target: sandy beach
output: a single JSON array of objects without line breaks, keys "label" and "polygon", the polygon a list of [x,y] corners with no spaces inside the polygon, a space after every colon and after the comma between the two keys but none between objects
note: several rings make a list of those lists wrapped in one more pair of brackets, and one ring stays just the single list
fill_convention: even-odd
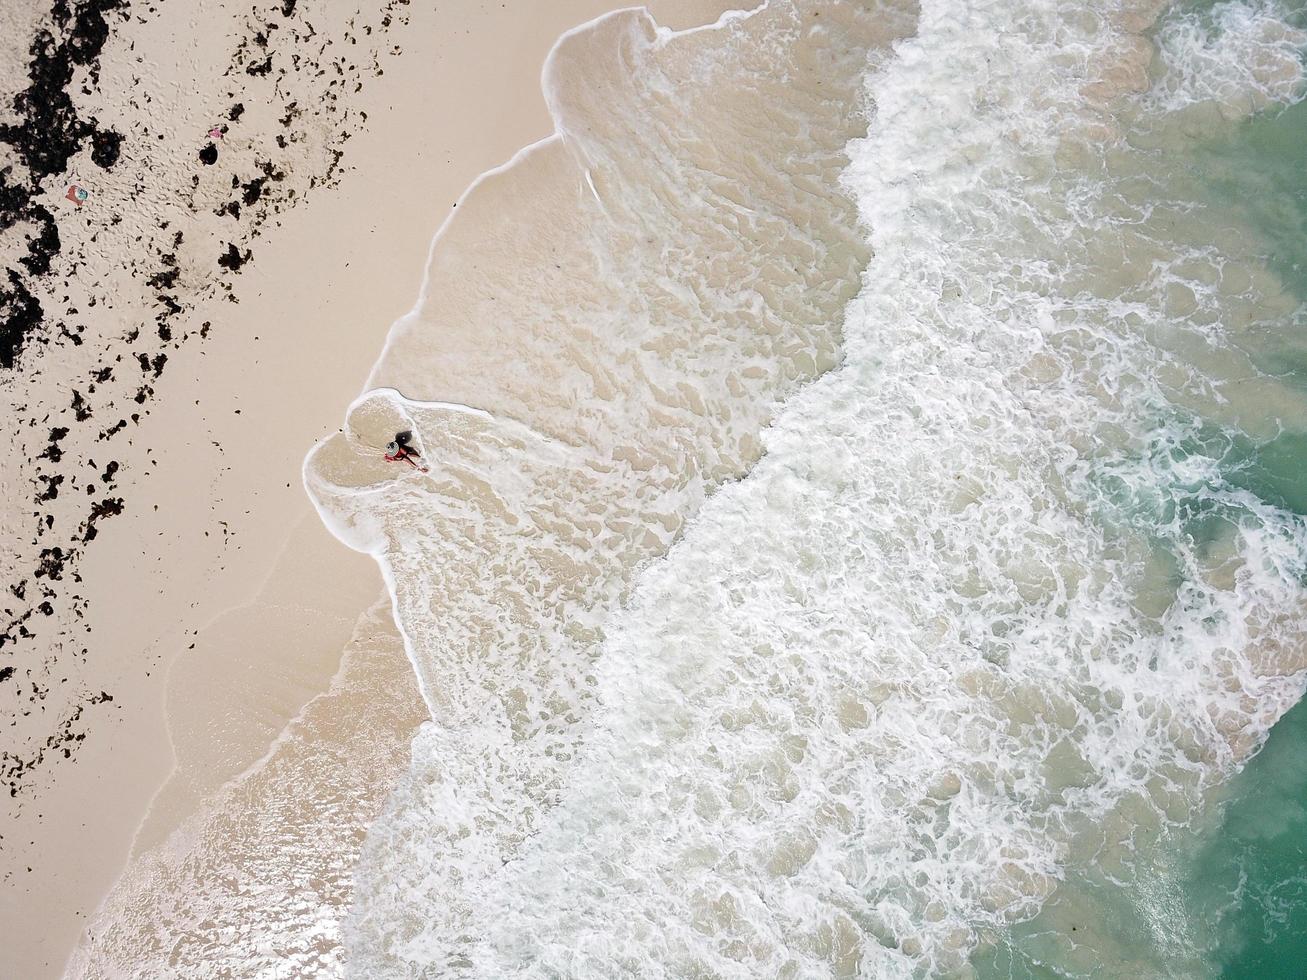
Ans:
[{"label": "sandy beach", "polygon": [[[87,91],[75,99],[78,116],[122,136],[111,167],[90,159],[98,140],[85,136],[65,167],[40,178],[40,194],[3,241],[7,261],[20,258],[42,207],[59,227],[60,248],[26,282],[45,313],[2,385],[17,450],[3,463],[3,482],[15,499],[33,497],[38,508],[8,507],[3,522],[12,598],[3,695],[14,720],[5,737],[8,814],[3,832],[0,938],[5,976],[56,977],[90,915],[125,866],[158,847],[224,783],[258,763],[305,705],[326,691],[364,611],[380,596],[373,562],[343,548],[322,529],[299,484],[302,453],[360,389],[393,320],[413,306],[432,234],[473,178],[552,130],[539,87],[539,66],[559,33],[616,6],[605,2],[457,4],[431,10],[392,1],[373,10],[290,2],[260,18],[229,5],[141,12],[102,4],[107,32],[96,61],[74,64]],[[39,3],[7,7],[11,40],[46,28],[60,45],[90,24],[54,22]],[[421,705],[411,688],[400,699],[386,763],[397,773]],[[660,23],[685,26],[712,20],[728,3],[655,4]],[[1,64],[5,102],[30,85],[27,54],[10,45]],[[385,765],[376,761],[378,779],[353,816],[363,820],[386,793]],[[384,634],[384,611],[364,618],[365,632]],[[21,149],[9,144],[0,165],[24,166]],[[394,667],[403,652],[393,640],[386,649]]]}]

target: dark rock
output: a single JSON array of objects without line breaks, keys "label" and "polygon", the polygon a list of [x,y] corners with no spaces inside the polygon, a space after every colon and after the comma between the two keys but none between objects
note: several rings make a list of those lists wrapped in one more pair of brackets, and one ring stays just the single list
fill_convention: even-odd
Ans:
[{"label": "dark rock", "polygon": [[123,137],[120,133],[110,130],[92,132],[92,160],[103,169],[110,169],[118,160]]},{"label": "dark rock", "polygon": [[230,243],[225,253],[219,257],[218,264],[222,267],[236,272],[252,257],[252,253],[248,250],[243,253],[239,251],[235,244]]}]

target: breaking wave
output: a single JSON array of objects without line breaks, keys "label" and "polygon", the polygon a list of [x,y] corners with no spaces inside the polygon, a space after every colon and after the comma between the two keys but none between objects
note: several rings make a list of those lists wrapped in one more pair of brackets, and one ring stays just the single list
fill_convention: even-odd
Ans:
[{"label": "breaking wave", "polygon": [[[329,527],[380,560],[432,721],[414,741],[412,765],[366,842],[347,934],[355,976],[906,976],[966,973],[1048,908],[1041,955],[1071,976],[1112,961],[1126,974],[1203,972],[1202,946],[1155,901],[1148,941],[1116,945],[1102,909],[1076,895],[1075,880],[1139,878],[1158,842],[1199,815],[1303,692],[1307,524],[1284,491],[1284,461],[1307,429],[1302,379],[1277,367],[1304,321],[1302,301],[1267,263],[1267,240],[1185,163],[1213,130],[1301,98],[1304,36],[1276,6],[1227,2],[1202,13],[1153,3],[927,0],[920,5],[777,2],[682,35],[656,29],[645,13],[623,11],[567,36],[545,75],[559,134],[474,187],[434,246],[422,303],[399,325],[343,433],[314,449],[305,479]],[[396,473],[379,452],[394,430],[409,428],[431,471]],[[1189,107],[1216,105],[1198,133]]]}]

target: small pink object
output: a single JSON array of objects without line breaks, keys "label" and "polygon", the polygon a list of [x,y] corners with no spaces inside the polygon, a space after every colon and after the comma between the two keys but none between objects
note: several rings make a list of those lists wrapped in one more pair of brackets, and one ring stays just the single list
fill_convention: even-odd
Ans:
[{"label": "small pink object", "polygon": [[79,206],[89,198],[89,192],[78,185],[73,184],[68,187],[66,194],[67,199],[73,202]]},{"label": "small pink object", "polygon": [[223,132],[220,127],[215,126],[208,131],[208,136],[212,139],[219,139],[223,138]]}]

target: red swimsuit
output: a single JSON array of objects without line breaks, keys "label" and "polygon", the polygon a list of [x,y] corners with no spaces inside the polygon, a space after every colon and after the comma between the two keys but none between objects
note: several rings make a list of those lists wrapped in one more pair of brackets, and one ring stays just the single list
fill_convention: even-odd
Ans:
[{"label": "red swimsuit", "polygon": [[417,454],[405,447],[401,447],[393,454],[386,453],[384,457],[387,461],[395,462],[400,461],[407,461],[415,468],[421,468],[412,457]]}]

